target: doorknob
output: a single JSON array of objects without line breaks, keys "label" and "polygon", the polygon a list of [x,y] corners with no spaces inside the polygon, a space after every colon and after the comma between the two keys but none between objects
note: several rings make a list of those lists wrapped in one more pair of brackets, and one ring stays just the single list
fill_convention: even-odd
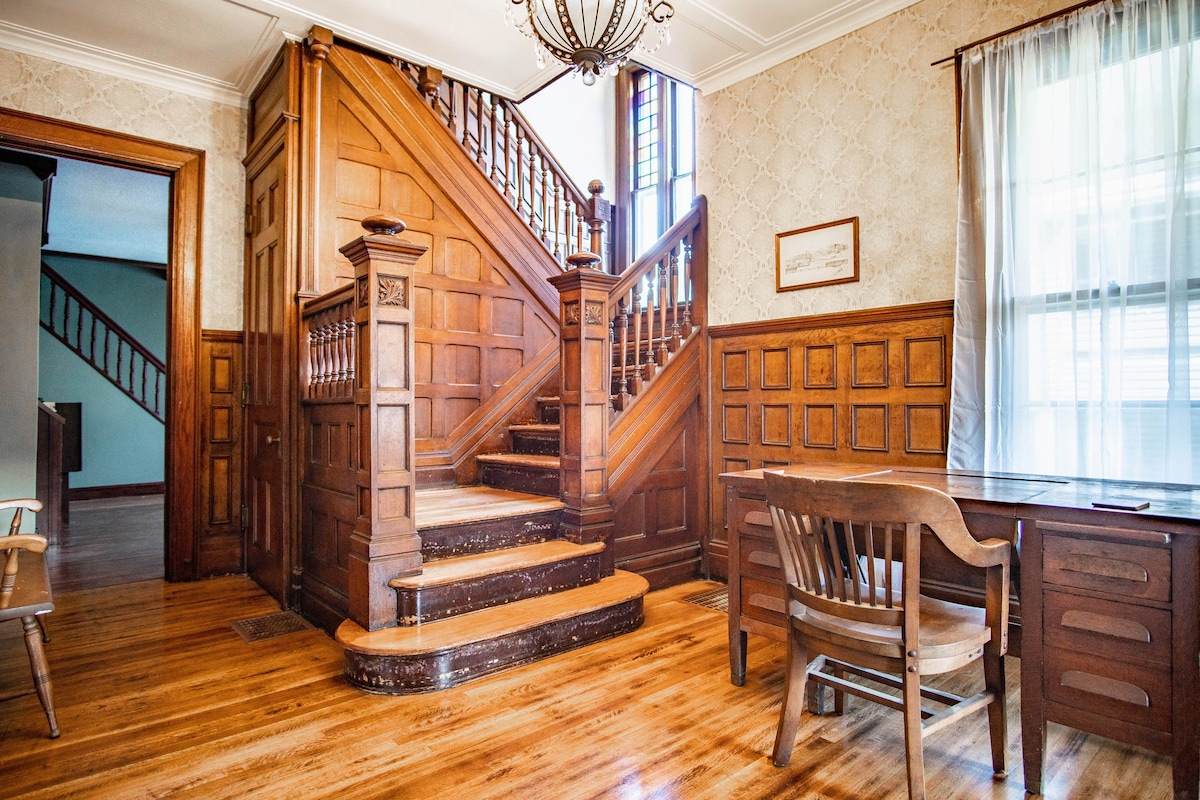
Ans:
[{"label": "doorknob", "polygon": [[277,436],[272,436],[268,435],[266,438],[266,444],[270,445],[271,444],[276,444],[281,441],[281,437]]}]

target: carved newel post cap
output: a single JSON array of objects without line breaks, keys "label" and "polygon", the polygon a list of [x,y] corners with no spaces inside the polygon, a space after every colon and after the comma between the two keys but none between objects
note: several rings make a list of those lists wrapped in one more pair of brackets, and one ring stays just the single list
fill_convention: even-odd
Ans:
[{"label": "carved newel post cap", "polygon": [[601,260],[600,256],[590,252],[584,251],[567,256],[567,261],[574,269],[585,268],[590,268],[595,269]]},{"label": "carved newel post cap", "polygon": [[369,234],[382,235],[397,235],[406,230],[407,224],[398,217],[385,214],[368,216],[362,220],[361,225]]},{"label": "carved newel post cap", "polygon": [[591,195],[600,195],[604,190],[604,184],[598,179],[593,179],[588,185],[588,190]]}]

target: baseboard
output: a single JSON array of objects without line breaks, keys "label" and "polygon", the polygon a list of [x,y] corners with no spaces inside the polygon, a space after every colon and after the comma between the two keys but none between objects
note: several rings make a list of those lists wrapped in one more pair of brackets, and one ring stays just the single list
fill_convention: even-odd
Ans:
[{"label": "baseboard", "polygon": [[74,501],[121,497],[128,497],[161,494],[165,494],[165,482],[153,482],[151,483],[143,483],[87,487],[73,487],[69,489],[69,500]]}]

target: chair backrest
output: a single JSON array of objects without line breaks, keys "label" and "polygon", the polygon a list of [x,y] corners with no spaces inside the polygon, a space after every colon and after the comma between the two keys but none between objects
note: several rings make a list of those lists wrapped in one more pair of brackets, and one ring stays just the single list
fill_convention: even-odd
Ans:
[{"label": "chair backrest", "polygon": [[[920,585],[920,542],[923,525],[936,533],[955,553],[974,544],[953,499],[935,489],[902,484],[816,479],[765,472],[766,497],[791,599],[815,610],[864,623],[904,627],[915,623]],[[950,530],[948,542],[941,533]]]}]

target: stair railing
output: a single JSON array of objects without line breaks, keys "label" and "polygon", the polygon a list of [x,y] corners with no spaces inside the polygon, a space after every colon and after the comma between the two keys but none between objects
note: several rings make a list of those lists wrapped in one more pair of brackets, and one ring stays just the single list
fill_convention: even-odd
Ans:
[{"label": "stair railing", "polygon": [[428,103],[479,168],[564,269],[569,268],[568,255],[586,250],[597,253],[607,264],[610,249],[596,224],[609,221],[609,204],[598,195],[604,190],[600,181],[592,181],[588,188],[590,197],[579,190],[512,101],[452,78],[445,78],[439,70],[396,60],[395,65],[427,99]]},{"label": "stair railing", "polygon": [[43,300],[40,310],[40,325],[96,370],[135,403],[160,422],[165,422],[165,363],[150,351],[51,267],[42,262]]},{"label": "stair railing", "polygon": [[665,367],[671,358],[692,335],[702,328],[705,304],[706,250],[706,200],[699,196],[687,213],[624,272],[611,290],[607,309],[612,333],[612,405],[615,422]]},{"label": "stair railing", "polygon": [[306,303],[302,312],[302,327],[307,345],[306,357],[302,357],[301,389],[304,400],[339,400],[345,402],[352,400],[355,377],[356,347],[354,308],[354,286],[348,285]]}]

